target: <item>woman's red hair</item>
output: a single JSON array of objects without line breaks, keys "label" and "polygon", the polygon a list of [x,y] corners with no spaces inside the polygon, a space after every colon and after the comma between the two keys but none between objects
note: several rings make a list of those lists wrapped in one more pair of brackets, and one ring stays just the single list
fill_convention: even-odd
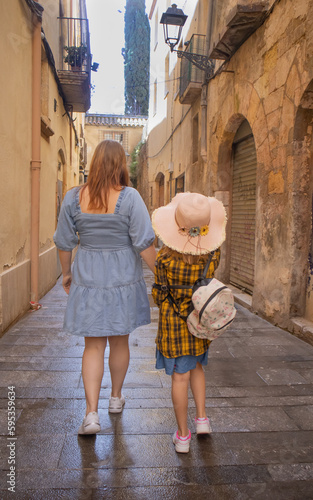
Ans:
[{"label": "woman's red hair", "polygon": [[120,190],[125,186],[129,186],[129,175],[126,163],[126,157],[124,149],[117,141],[109,140],[104,140],[97,145],[91,162],[90,169],[87,181],[82,190],[88,187],[89,195],[89,209],[97,209],[108,208],[108,199],[110,189]]}]

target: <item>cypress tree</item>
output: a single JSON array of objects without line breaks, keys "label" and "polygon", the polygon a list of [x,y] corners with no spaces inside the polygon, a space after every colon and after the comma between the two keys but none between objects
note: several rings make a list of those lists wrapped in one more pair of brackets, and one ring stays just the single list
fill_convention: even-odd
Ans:
[{"label": "cypress tree", "polygon": [[124,57],[125,100],[125,114],[136,115],[148,115],[149,101],[149,75],[150,53],[150,29],[148,17],[145,11],[145,0],[126,0],[124,35],[125,33],[125,47],[122,52]]}]

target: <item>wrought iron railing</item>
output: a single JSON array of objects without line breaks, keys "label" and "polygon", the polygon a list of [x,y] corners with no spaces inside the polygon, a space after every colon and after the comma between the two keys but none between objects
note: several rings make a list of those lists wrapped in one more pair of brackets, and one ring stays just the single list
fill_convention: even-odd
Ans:
[{"label": "wrought iron railing", "polygon": [[62,70],[86,72],[90,74],[91,66],[90,39],[88,19],[82,18],[78,18],[60,17],[60,36],[62,41],[61,48],[61,53],[59,69]]},{"label": "wrought iron railing", "polygon": [[[190,83],[197,83],[201,84],[203,81],[203,70],[194,65],[191,61],[184,57],[182,57],[181,62],[180,94],[179,92],[180,97],[183,95],[187,88]],[[193,54],[206,55],[206,39],[205,35],[193,34],[188,45],[185,51]]]}]

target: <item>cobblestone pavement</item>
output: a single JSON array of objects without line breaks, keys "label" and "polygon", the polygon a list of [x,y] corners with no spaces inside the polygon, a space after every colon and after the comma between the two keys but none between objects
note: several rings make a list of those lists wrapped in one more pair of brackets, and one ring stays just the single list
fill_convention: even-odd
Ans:
[{"label": "cobblestone pavement", "polygon": [[[66,296],[59,282],[42,300],[42,310],[29,312],[0,339],[0,425],[1,499],[46,500],[62,499],[85,500],[112,499],[116,500],[193,499],[199,497],[212,500],[262,499],[297,500],[313,499],[313,347],[259,318],[240,306],[233,326],[210,346],[209,364],[206,368],[207,392],[206,406],[214,431],[210,437],[198,438],[193,433],[190,454],[177,455],[170,438],[176,427],[170,396],[170,377],[154,368],[155,339],[158,313],[152,302],[152,323],[133,332],[130,337],[131,361],[124,388],[126,403],[123,413],[119,415],[107,414],[110,384],[106,353],[105,370],[100,399],[101,434],[91,437],[77,437],[77,431],[85,411],[83,383],[80,374],[83,339],[63,334],[62,327]],[[8,404],[15,411],[16,423],[15,436],[8,436]],[[190,398],[189,425],[193,432],[194,404]],[[153,279],[152,273],[145,268],[146,281],[150,293]],[[10,466],[12,485],[15,479],[15,493],[10,491]]]}]

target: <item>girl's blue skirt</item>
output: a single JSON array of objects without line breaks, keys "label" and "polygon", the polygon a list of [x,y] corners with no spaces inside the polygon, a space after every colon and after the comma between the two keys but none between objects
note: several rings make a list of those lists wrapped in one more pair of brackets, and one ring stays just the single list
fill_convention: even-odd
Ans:
[{"label": "girl's blue skirt", "polygon": [[167,358],[162,355],[156,347],[156,369],[165,369],[166,374],[171,375],[175,372],[180,374],[186,373],[191,370],[196,368],[197,362],[204,366],[208,365],[208,355],[209,349],[204,353],[198,356],[188,355],[181,356],[174,358]]}]

